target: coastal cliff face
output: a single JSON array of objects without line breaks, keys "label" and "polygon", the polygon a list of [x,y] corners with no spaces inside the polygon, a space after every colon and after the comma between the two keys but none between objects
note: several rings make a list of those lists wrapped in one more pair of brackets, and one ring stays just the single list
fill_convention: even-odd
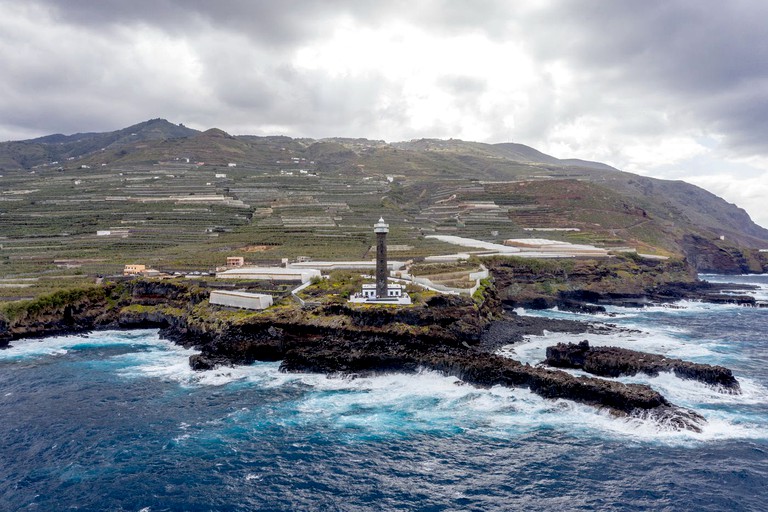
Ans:
[{"label": "coastal cliff face", "polygon": [[346,332],[394,335],[436,340],[445,343],[476,342],[491,318],[501,312],[500,303],[492,289],[479,301],[468,298],[436,295],[416,306],[406,308],[376,307],[365,305],[329,304],[308,309],[290,302],[259,312],[234,311],[207,306],[208,291],[186,283],[164,281],[136,280],[130,282],[59,292],[33,300],[5,304],[0,311],[0,339],[5,344],[14,339],[47,335],[74,333],[101,328],[120,328],[159,327],[167,330],[169,335],[189,345],[205,347],[213,340],[250,339],[263,331],[278,329],[290,329],[299,335],[323,334],[327,332]]},{"label": "coastal cliff face", "polygon": [[102,328],[139,327],[166,327],[182,318],[187,309],[207,299],[207,291],[178,283],[143,281],[138,280],[133,282],[117,284],[113,283],[81,289],[61,291],[32,300],[7,303],[0,310],[0,346],[4,346],[14,339],[76,333]]},{"label": "coastal cliff face", "polygon": [[47,336],[91,329],[110,322],[113,309],[112,301],[114,288],[108,287],[95,287],[82,290],[64,291],[41,297],[33,301],[24,301],[20,303],[10,303],[5,306],[0,317],[0,346],[6,345],[10,340],[23,337]]},{"label": "coastal cliff face", "polygon": [[[377,340],[392,344],[402,343],[424,347],[477,345],[491,318],[501,312],[494,297],[479,304],[468,298],[449,296],[435,296],[419,306],[406,308],[374,307],[363,305],[328,304],[308,311],[294,306],[278,308],[268,314],[257,314],[223,324],[210,341],[199,346],[201,354],[191,362],[195,368],[204,368],[227,362],[246,364],[259,360],[280,360],[297,347],[310,346],[325,341],[338,344],[351,343],[363,346],[371,340]],[[201,325],[193,322],[188,328],[199,330]]]},{"label": "coastal cliff face", "polygon": [[681,245],[689,262],[700,273],[740,274],[763,273],[768,272],[768,254],[752,249],[740,248],[714,240],[710,240],[697,235],[689,234],[684,236]]}]

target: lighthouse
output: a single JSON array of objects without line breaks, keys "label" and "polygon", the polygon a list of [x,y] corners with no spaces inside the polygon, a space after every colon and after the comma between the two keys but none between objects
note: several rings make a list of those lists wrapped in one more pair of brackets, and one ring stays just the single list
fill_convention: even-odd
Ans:
[{"label": "lighthouse", "polygon": [[[361,291],[351,295],[348,301],[352,303],[382,304],[395,305],[412,305],[411,297],[405,292],[406,286],[400,283],[388,283],[390,265],[387,260],[387,235],[389,231],[389,225],[381,218],[373,225],[376,238],[375,283],[363,283]],[[394,268],[399,268],[400,262],[393,262]]]},{"label": "lighthouse", "polygon": [[386,240],[389,229],[382,216],[374,226],[374,232],[376,236],[376,298],[380,299],[388,297],[388,288],[387,279],[388,275],[387,256],[387,244]]}]

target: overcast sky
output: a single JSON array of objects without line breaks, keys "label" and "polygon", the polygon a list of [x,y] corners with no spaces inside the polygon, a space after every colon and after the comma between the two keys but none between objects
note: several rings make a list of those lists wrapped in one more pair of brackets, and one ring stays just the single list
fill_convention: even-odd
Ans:
[{"label": "overcast sky", "polygon": [[306,137],[354,136],[394,141],[425,137],[456,138],[485,142],[517,141],[561,158],[575,157],[600,161],[634,173],[693,182],[747,209],[757,222],[768,228],[768,3],[764,0],[279,0],[0,0],[0,140],[19,140],[48,134],[114,130],[158,116],[199,129],[217,127],[233,134],[281,134]]}]

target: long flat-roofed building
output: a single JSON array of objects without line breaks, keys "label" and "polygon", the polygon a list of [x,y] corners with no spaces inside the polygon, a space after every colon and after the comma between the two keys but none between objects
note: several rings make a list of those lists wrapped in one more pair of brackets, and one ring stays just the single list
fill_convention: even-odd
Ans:
[{"label": "long flat-roofed building", "polygon": [[210,304],[244,309],[259,310],[265,309],[273,304],[273,299],[271,295],[265,294],[259,294],[239,291],[219,290],[214,290],[210,292],[209,301]]},{"label": "long flat-roofed building", "polygon": [[[375,270],[377,266],[376,260],[361,260],[357,261],[315,261],[288,263],[288,268],[300,269],[311,268],[318,269],[322,271],[329,272],[335,270],[358,270],[362,271],[369,270]],[[405,262],[389,260],[386,264],[389,270],[397,271],[405,266]]]},{"label": "long flat-roofed building", "polygon": [[310,281],[313,277],[321,277],[321,273],[318,269],[270,267],[240,267],[215,274],[217,278],[226,279],[263,280],[298,282],[304,283]]}]

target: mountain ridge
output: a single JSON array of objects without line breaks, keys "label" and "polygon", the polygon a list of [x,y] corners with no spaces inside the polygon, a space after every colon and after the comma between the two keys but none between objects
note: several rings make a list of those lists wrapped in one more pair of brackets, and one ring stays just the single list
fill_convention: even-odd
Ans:
[{"label": "mountain ridge", "polygon": [[[27,168],[46,164],[46,157],[53,155],[64,155],[68,157],[82,158],[94,152],[97,145],[99,150],[128,145],[135,143],[189,138],[202,135],[209,137],[215,136],[234,140],[251,138],[301,140],[316,143],[328,143],[388,146],[406,150],[423,149],[430,150],[451,148],[455,151],[470,148],[477,155],[502,157],[514,161],[526,163],[562,164],[607,169],[615,169],[603,163],[577,159],[561,159],[551,156],[524,144],[508,142],[500,143],[484,143],[465,141],[458,139],[417,139],[387,143],[383,140],[343,137],[329,137],[318,139],[300,139],[279,135],[265,136],[243,135],[231,135],[218,128],[210,128],[204,131],[197,130],[186,127],[182,124],[174,124],[162,118],[155,118],[110,132],[80,132],[68,135],[58,133],[24,140],[0,142],[0,165],[10,167],[15,163],[18,167]],[[24,144],[33,155],[13,161],[13,156],[8,155],[10,147]],[[34,146],[59,147],[59,150],[34,151]]]}]

